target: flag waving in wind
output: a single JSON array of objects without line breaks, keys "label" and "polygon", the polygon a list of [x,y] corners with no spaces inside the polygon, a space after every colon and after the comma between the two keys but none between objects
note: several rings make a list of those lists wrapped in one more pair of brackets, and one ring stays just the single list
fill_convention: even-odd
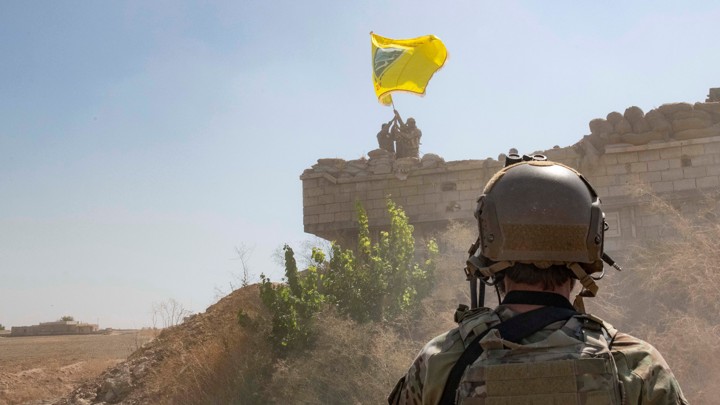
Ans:
[{"label": "flag waving in wind", "polygon": [[382,37],[371,32],[373,75],[374,88],[379,101],[385,105],[392,105],[391,93],[395,91],[405,91],[423,95],[427,85],[433,74],[443,66],[447,58],[447,51],[441,40],[433,35],[428,35],[410,39],[393,39]]}]

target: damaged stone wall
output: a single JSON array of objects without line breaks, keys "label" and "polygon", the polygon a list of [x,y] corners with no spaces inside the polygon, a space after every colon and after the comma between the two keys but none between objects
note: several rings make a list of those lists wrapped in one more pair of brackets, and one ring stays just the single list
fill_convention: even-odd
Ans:
[{"label": "damaged stone wall", "polygon": [[[649,209],[643,197],[638,195],[637,190],[646,189],[671,200],[674,205],[693,204],[705,193],[718,191],[720,183],[720,89],[711,89],[706,102],[665,104],[646,113],[634,106],[627,108],[624,113],[612,112],[589,123],[590,133],[573,146],[536,152],[580,170],[591,182],[602,199],[610,229],[607,233],[606,246],[607,251],[620,251],[635,239],[661,236],[661,218]],[[302,174],[305,231],[329,240],[353,242],[356,228],[354,214],[355,201],[360,200],[368,211],[371,229],[379,229],[388,225],[384,199],[389,196],[403,207],[419,235],[429,235],[445,228],[450,221],[472,222],[476,199],[491,176],[503,166],[504,158],[447,162],[436,154],[426,154],[419,158],[395,159],[391,153],[377,148],[359,160],[323,159]]]}]

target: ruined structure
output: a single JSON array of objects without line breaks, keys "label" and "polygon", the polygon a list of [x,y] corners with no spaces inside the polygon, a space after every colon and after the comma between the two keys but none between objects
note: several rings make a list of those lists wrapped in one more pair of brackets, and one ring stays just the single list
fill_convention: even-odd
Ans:
[{"label": "ruined structure", "polygon": [[[577,168],[587,177],[600,195],[610,228],[606,235],[606,251],[617,252],[639,238],[652,238],[660,236],[662,218],[647,207],[646,201],[635,192],[642,187],[668,199],[676,206],[691,204],[704,194],[720,190],[720,106],[719,89],[710,89],[707,102],[666,104],[645,113],[638,107],[629,107],[623,113],[610,112],[605,119],[594,119],[589,124],[591,133],[572,146],[539,151],[550,159]],[[445,228],[450,221],[472,222],[477,199],[489,178],[503,166],[504,158],[447,162],[436,154],[426,154],[420,158],[393,158],[391,153],[379,148],[368,153],[368,158],[347,161],[340,159],[321,159],[302,174],[305,231],[326,239],[353,242],[356,230],[354,201],[362,202],[368,213],[371,230],[386,227],[385,197],[389,195],[403,207],[419,235],[429,235]]]},{"label": "ruined structure", "polygon": [[10,336],[30,336],[53,335],[84,334],[90,334],[98,332],[98,325],[96,324],[81,323],[77,321],[56,321],[52,322],[42,322],[38,325],[26,326],[12,326]]}]

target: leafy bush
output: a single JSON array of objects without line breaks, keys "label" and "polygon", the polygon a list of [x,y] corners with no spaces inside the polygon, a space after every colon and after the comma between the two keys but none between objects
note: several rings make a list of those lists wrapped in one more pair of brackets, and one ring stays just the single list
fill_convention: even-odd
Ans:
[{"label": "leafy bush", "polygon": [[[278,354],[283,355],[294,349],[306,348],[313,339],[313,319],[325,303],[334,306],[339,313],[359,322],[391,320],[416,309],[421,299],[430,293],[438,248],[433,239],[426,244],[426,256],[422,263],[415,262],[415,243],[413,228],[403,210],[388,198],[387,207],[390,218],[390,230],[380,232],[378,241],[373,244],[370,235],[367,213],[359,202],[355,205],[358,217],[358,245],[355,251],[343,248],[337,244],[332,244],[329,261],[322,249],[312,248],[312,263],[302,275],[298,272],[293,250],[285,245],[285,284],[274,284],[263,273],[260,292],[263,303],[273,312],[273,323],[270,337]],[[246,322],[239,314],[239,321]]]},{"label": "leafy bush", "polygon": [[413,234],[414,230],[403,210],[388,198],[387,207],[390,218],[390,231],[381,231],[377,242],[373,245],[370,237],[367,213],[359,202],[355,205],[358,218],[358,238],[357,255],[350,249],[343,250],[337,243],[332,246],[332,258],[326,268],[324,291],[328,296],[328,300],[336,306],[341,314],[347,315],[359,322],[388,320],[412,310],[430,292],[435,267],[434,262],[438,249],[434,240],[430,240],[426,246],[426,258],[422,264],[415,262],[415,240]]},{"label": "leafy bush", "polygon": [[[274,284],[265,275],[261,274],[260,294],[263,304],[273,312],[272,328],[270,334],[276,352],[282,356],[290,350],[304,348],[309,344],[312,336],[312,318],[319,309],[325,297],[318,292],[318,274],[315,266],[311,266],[303,277],[299,276],[293,250],[286,244],[283,249],[285,253],[285,279],[288,284]],[[320,261],[324,260],[324,255],[318,253],[315,257]],[[243,317],[239,314],[239,321],[243,322]]]}]

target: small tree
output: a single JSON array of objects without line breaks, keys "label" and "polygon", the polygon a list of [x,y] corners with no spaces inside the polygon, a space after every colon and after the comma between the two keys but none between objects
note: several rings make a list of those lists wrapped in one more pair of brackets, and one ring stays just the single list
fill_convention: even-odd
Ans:
[{"label": "small tree", "polygon": [[175,326],[183,322],[187,316],[191,315],[191,311],[185,309],[183,305],[174,299],[171,298],[159,303],[154,303],[152,306],[152,321],[154,329],[158,327],[158,322],[164,328]]},{"label": "small tree", "polygon": [[[324,302],[332,304],[343,314],[359,322],[382,321],[395,318],[417,307],[420,300],[429,294],[432,283],[437,246],[433,239],[427,245],[427,256],[422,264],[415,261],[415,242],[412,228],[403,210],[388,198],[387,205],[391,223],[389,232],[381,232],[378,242],[373,245],[370,236],[367,213],[359,202],[356,206],[358,217],[358,244],[356,251],[342,249],[337,243],[331,246],[331,257],[328,262],[322,249],[312,248],[311,263],[303,274],[299,274],[293,251],[289,246],[284,245],[285,273],[286,284],[274,284],[263,273],[260,292],[263,303],[273,314],[273,323],[270,337],[278,353],[284,355],[290,350],[304,348],[310,344],[313,336],[312,321]],[[250,321],[240,313],[238,319],[241,324],[250,325]]]},{"label": "small tree", "polygon": [[1,324],[0,325],[0,331],[4,331],[5,330],[5,326]]},{"label": "small tree", "polygon": [[335,304],[341,312],[360,322],[391,319],[413,309],[420,300],[429,294],[432,284],[434,269],[434,262],[439,248],[433,239],[426,244],[426,257],[422,264],[415,261],[415,240],[413,235],[414,229],[403,210],[388,198],[387,207],[390,218],[390,230],[380,232],[379,240],[373,245],[370,236],[368,218],[366,212],[360,203],[355,204],[358,217],[358,237],[357,256],[350,250],[344,250],[338,245],[333,245],[332,258],[329,263],[325,284],[329,300]]},{"label": "small tree", "polygon": [[60,318],[60,321],[64,321],[66,322],[73,321],[75,320],[73,316],[65,315]]},{"label": "small tree", "polygon": [[[262,273],[261,280],[260,293],[262,301],[273,313],[271,336],[272,341],[277,354],[284,355],[291,350],[304,348],[310,343],[312,335],[312,318],[319,309],[324,299],[318,290],[319,279],[316,265],[310,266],[304,277],[299,276],[293,250],[286,244],[283,249],[285,258],[285,279],[288,284],[274,284]],[[324,254],[318,249],[313,256],[318,264],[324,262]]]}]

